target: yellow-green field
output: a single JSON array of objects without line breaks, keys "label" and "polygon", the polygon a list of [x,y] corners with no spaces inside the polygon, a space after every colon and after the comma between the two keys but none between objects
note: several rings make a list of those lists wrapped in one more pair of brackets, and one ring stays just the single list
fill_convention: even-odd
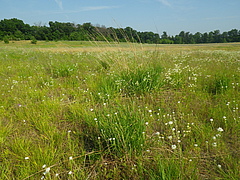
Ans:
[{"label": "yellow-green field", "polygon": [[41,179],[85,179],[98,180],[106,179],[157,180],[194,179],[239,179],[240,175],[240,123],[240,43],[217,44],[179,45],[154,45],[123,43],[89,42],[70,42],[66,41],[52,42],[38,41],[36,45],[26,41],[15,41],[8,44],[0,43],[0,179],[6,180]]}]

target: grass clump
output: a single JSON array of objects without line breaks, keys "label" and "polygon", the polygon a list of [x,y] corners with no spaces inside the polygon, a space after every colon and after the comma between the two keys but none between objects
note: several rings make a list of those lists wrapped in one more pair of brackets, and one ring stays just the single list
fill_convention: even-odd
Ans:
[{"label": "grass clump", "polygon": [[142,118],[133,107],[123,107],[119,106],[121,107],[113,108],[110,113],[105,111],[96,113],[96,117],[93,119],[96,123],[100,133],[99,139],[103,147],[102,147],[110,156],[113,155],[119,157],[139,155],[142,154],[142,149],[144,148],[145,138],[145,131],[146,127],[145,122]]},{"label": "grass clump", "polygon": [[156,89],[161,87],[162,84],[161,79],[162,68],[160,67],[140,67],[133,69],[126,72],[122,72],[120,76],[122,78],[118,81],[120,81],[120,84],[122,91],[128,95],[139,95],[143,94],[148,93]]}]

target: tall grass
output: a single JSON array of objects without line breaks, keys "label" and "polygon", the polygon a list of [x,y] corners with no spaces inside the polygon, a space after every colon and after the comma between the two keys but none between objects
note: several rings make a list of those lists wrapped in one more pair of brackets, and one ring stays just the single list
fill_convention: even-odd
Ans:
[{"label": "tall grass", "polygon": [[[0,97],[0,179],[239,179],[239,162],[240,156],[239,152],[240,116],[239,112],[240,96],[240,66],[239,62],[240,54],[235,45],[227,44],[217,46],[212,44],[213,49],[209,51],[209,45],[202,45],[198,50],[194,45],[190,46],[182,45],[151,47],[147,45],[138,46],[130,43],[120,44],[114,49],[108,50],[109,44],[101,44],[101,47],[90,47],[80,51],[76,51],[76,42],[58,42],[49,45],[48,42],[39,42],[32,46],[27,42],[5,44],[1,41],[0,48]],[[60,43],[65,50],[59,51],[58,44]]]}]

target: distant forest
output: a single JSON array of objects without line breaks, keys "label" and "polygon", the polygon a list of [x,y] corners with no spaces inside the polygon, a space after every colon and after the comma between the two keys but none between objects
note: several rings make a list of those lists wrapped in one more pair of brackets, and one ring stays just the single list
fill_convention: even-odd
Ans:
[{"label": "distant forest", "polygon": [[150,32],[141,32],[137,31],[130,27],[122,28],[116,28],[110,27],[106,28],[105,26],[95,25],[95,26],[90,23],[78,24],[67,22],[67,23],[50,21],[48,26],[44,25],[35,25],[31,26],[16,18],[11,19],[5,19],[0,21],[0,40],[29,40],[34,39],[38,40],[53,41],[65,40],[72,41],[104,41],[131,42],[155,44],[186,44],[209,43],[217,43],[236,42],[240,42],[240,30],[235,29],[229,30],[231,31],[221,33],[218,29],[211,32],[207,32],[203,33],[198,32],[194,34],[187,32],[181,31],[178,35],[170,36],[164,31],[162,35],[156,33]]}]

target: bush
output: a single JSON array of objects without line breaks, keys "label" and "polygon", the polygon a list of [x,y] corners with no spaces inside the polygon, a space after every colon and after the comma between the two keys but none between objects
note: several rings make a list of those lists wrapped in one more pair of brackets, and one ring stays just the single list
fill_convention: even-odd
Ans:
[{"label": "bush", "polygon": [[37,44],[37,41],[35,37],[32,37],[31,40],[31,44]]},{"label": "bush", "polygon": [[4,43],[9,44],[9,39],[6,35],[3,39]]}]

